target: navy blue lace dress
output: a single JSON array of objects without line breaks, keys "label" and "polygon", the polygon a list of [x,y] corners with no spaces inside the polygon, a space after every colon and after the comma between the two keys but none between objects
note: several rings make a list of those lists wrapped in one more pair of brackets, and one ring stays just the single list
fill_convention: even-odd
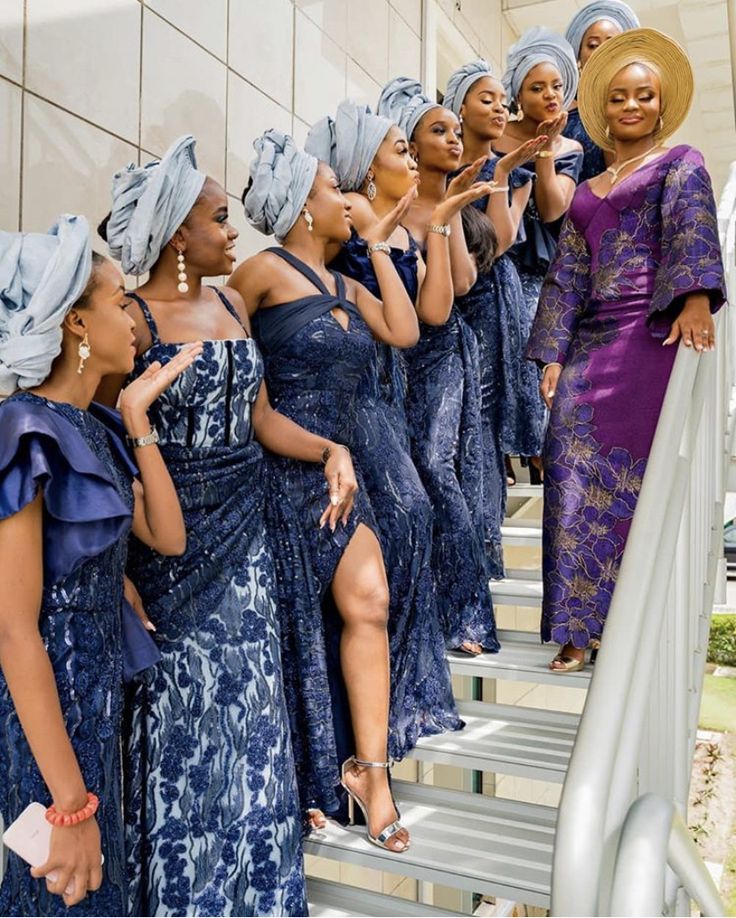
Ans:
[{"label": "navy blue lace dress", "polygon": [[[129,570],[154,624],[163,662],[138,681],[129,703],[126,766],[126,814],[132,915],[305,915],[306,905],[301,841],[302,825],[282,682],[274,568],[265,535],[262,449],[253,438],[250,412],[262,381],[262,361],[254,339],[206,340],[202,356],[152,405],[149,414],[162,439],[160,447],[179,495],[187,528],[187,549],[181,557],[162,557],[133,540]],[[153,345],[135,361],[138,374],[156,360],[169,361],[181,346],[162,342],[146,302],[135,296],[149,325]]]},{"label": "navy blue lace dress", "polygon": [[[544,430],[544,406],[539,393],[539,377],[537,368],[524,358],[524,350],[530,333],[531,323],[518,273],[510,255],[503,254],[493,262],[490,271],[481,274],[471,291],[458,299],[458,308],[477,336],[480,352],[482,412],[488,433],[486,452],[494,487],[488,490],[493,504],[491,519],[497,520],[499,511],[503,517],[504,507],[498,505],[499,487],[505,492],[505,471],[501,480],[501,455],[535,456],[541,452]],[[533,180],[532,174],[526,168],[513,169],[509,177],[509,194]],[[499,156],[491,156],[484,165],[476,181],[493,181]],[[485,197],[473,204],[485,213],[489,198]],[[491,441],[498,442],[499,456],[495,447],[487,446]]]},{"label": "navy blue lace dress", "polygon": [[[44,586],[38,626],[53,668],[65,724],[87,788],[101,798],[97,818],[105,860],[102,886],[69,912],[60,896],[49,894],[44,881],[31,878],[28,865],[10,852],[0,891],[1,915],[123,915],[128,913],[122,803],[121,738],[123,715],[123,578],[133,506],[131,482],[136,470],[112,429],[88,412],[22,392],[0,405],[0,518],[11,517],[32,501],[40,489],[43,494]],[[38,769],[14,709],[5,678],[0,673],[0,812],[5,828],[32,802],[51,803],[50,795]]]},{"label": "navy blue lace dress", "polygon": [[[338,523],[335,533],[318,522],[330,499],[322,466],[268,454],[268,529],[274,544],[284,660],[284,672],[302,808],[316,807],[334,816],[340,810],[339,769],[342,761],[355,752],[339,654],[341,623],[329,588],[343,553],[360,524],[378,532],[356,459],[359,488],[348,524]],[[358,383],[374,353],[372,336],[355,306],[345,298],[342,277],[335,275],[337,295],[331,294],[308,266],[283,248],[268,249],[310,280],[320,292],[259,310],[253,318],[253,328],[263,354],[270,401],[276,410],[318,435],[350,446],[355,422],[355,395]],[[342,308],[350,320],[345,331],[330,310]]]},{"label": "navy blue lace dress", "polygon": [[583,162],[578,181],[579,185],[603,172],[606,168],[604,153],[593,141],[588,134],[581,120],[579,111],[576,107],[568,112],[568,120],[563,135],[579,142],[583,148]]},{"label": "navy blue lace dress", "polygon": [[[537,309],[542,283],[556,252],[557,241],[563,221],[563,217],[549,223],[542,222],[533,191],[524,213],[518,239],[509,251],[516,265],[523,288],[528,316],[527,321],[530,328]],[[578,183],[583,163],[583,151],[572,151],[556,157],[554,161],[556,174],[568,176]],[[529,171],[534,171],[534,162],[524,164]]]},{"label": "navy blue lace dress", "polygon": [[[273,531],[279,543],[279,587],[282,599],[282,614],[290,620],[284,628],[287,693],[292,712],[301,707],[295,738],[298,766],[309,783],[303,790],[305,802],[334,814],[340,804],[334,790],[339,760],[352,752],[349,721],[339,665],[339,620],[327,590],[344,549],[358,525],[364,523],[376,533],[383,550],[390,587],[389,634],[391,649],[391,699],[389,715],[389,754],[400,760],[421,735],[458,725],[437,617],[428,554],[426,569],[400,570],[399,563],[415,563],[411,542],[397,559],[397,548],[385,539],[387,528],[408,516],[407,504],[395,504],[425,494],[410,458],[398,443],[391,423],[386,419],[371,453],[366,445],[366,399],[363,388],[367,372],[373,373],[377,392],[376,343],[355,305],[345,298],[342,276],[335,274],[338,295],[330,294],[314,272],[284,249],[270,249],[311,280],[320,293],[256,312],[254,328],[263,349],[268,387],[275,408],[317,433],[351,446],[360,488],[347,528],[318,530],[317,523],[326,503],[326,485],[320,467],[274,457],[272,481],[278,498],[269,503]],[[374,488],[369,477],[377,464],[391,475],[402,476],[402,463],[413,470],[414,492],[395,491],[392,502]],[[351,319],[347,333],[329,311],[341,307]],[[404,525],[393,539],[415,539],[415,532]],[[405,594],[394,592],[399,577],[408,582]],[[428,628],[432,627],[432,659],[426,653]],[[430,551],[429,519],[423,530]],[[422,597],[432,601],[430,609],[418,604]],[[447,694],[438,699],[437,685]]]},{"label": "navy blue lace dress", "polygon": [[[392,672],[390,755],[399,760],[413,747],[419,737],[457,729],[463,726],[456,713],[442,632],[435,579],[432,568],[434,519],[432,504],[411,456],[408,429],[400,401],[405,364],[397,350],[379,344],[376,355],[370,362],[359,385],[353,452],[358,457],[378,525],[390,588],[389,630]],[[381,295],[365,242],[354,231],[332,266],[363,284],[375,297]],[[418,289],[416,250],[392,248],[391,257],[413,303]]]},{"label": "navy blue lace dress", "polygon": [[[490,572],[483,539],[483,471],[484,461],[481,419],[478,346],[475,336],[454,306],[448,321],[439,327],[420,323],[420,339],[417,345],[401,353],[406,371],[406,394],[405,407],[412,457],[430,499],[433,511],[433,570],[438,573],[436,583],[440,618],[447,647],[453,649],[468,641],[477,642],[490,652],[499,650],[489,583]],[[411,234],[409,253],[396,256],[408,265],[417,245]],[[416,283],[412,281],[411,289],[416,297]]]}]

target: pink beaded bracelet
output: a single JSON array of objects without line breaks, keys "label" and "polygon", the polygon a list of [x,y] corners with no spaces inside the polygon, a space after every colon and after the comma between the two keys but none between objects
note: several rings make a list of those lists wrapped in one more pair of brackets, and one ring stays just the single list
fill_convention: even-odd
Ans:
[{"label": "pink beaded bracelet", "polygon": [[97,812],[99,805],[99,798],[94,794],[88,791],[86,805],[79,810],[73,813],[59,813],[54,804],[48,807],[45,814],[46,820],[52,825],[56,827],[66,827],[76,825],[90,818]]}]

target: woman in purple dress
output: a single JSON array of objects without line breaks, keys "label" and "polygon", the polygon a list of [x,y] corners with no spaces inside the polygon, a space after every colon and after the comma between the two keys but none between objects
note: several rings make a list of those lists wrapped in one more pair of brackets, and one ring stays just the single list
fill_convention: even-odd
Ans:
[{"label": "woman in purple dress", "polygon": [[[593,52],[606,41],[615,36],[639,26],[639,20],[634,11],[621,0],[594,0],[578,11],[572,19],[565,33],[565,37],[572,48],[578,62],[580,73]],[[579,142],[583,149],[583,163],[580,175],[580,181],[586,181],[604,171],[606,167],[603,150],[590,138],[581,120],[576,100],[570,104],[567,124],[564,130],[565,136]]]},{"label": "woman in purple dress", "polygon": [[587,647],[595,647],[601,636],[676,351],[672,345],[680,339],[703,354],[715,346],[712,315],[726,299],[712,187],[700,153],[686,144],[667,149],[662,143],[685,119],[692,95],[692,74],[686,56],[676,43],[655,30],[640,29],[612,39],[592,57],[583,74],[579,97],[581,117],[594,142],[612,148],[613,162],[603,174],[579,187],[560,237],[557,254],[546,278],[526,355],[544,367],[542,394],[552,410],[545,448],[542,639],[561,645],[550,667],[555,673],[582,669]]}]

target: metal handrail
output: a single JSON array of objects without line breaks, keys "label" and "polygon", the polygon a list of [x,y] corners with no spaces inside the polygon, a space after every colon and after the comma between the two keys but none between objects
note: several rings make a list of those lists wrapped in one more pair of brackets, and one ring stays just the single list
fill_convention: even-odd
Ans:
[{"label": "metal handrail", "polygon": [[[605,634],[581,720],[560,803],[553,864],[552,913],[556,915],[608,915],[618,837],[633,799],[652,789],[670,796],[677,810],[685,812],[717,563],[723,547],[719,540],[726,475],[726,420],[733,368],[729,347],[731,318],[725,318],[723,309],[717,317],[717,352],[700,356],[681,345],[674,363],[607,620]],[[734,252],[736,201],[736,167],[732,171],[719,214],[722,246],[727,263],[729,290],[736,291]]]},{"label": "metal handrail", "polygon": [[681,816],[673,804],[654,794],[646,794],[636,800],[629,810],[622,828],[614,870],[610,916],[648,916],[660,914],[665,900],[666,869],[668,865],[680,879],[690,897],[696,901],[703,916],[718,916],[724,914],[723,905],[716,887]]}]

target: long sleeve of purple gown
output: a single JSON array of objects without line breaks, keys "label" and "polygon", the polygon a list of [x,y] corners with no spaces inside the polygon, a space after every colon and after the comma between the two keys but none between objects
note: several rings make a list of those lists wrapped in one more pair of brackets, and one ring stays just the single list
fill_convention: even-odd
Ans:
[{"label": "long sleeve of purple gown", "polygon": [[661,259],[656,275],[654,292],[648,313],[648,321],[654,332],[665,333],[682,308],[687,295],[695,293],[709,293],[712,313],[718,310],[726,298],[724,272],[720,249],[715,201],[710,178],[700,153],[691,148],[674,167],[669,170],[662,196],[661,212],[662,226]]},{"label": "long sleeve of purple gown", "polygon": [[585,239],[568,216],[563,225],[558,243],[556,256],[551,264],[543,285],[526,352],[527,359],[534,360],[543,365],[554,362],[564,364],[568,348],[576,329],[579,318],[585,311],[590,294],[591,256]]}]

